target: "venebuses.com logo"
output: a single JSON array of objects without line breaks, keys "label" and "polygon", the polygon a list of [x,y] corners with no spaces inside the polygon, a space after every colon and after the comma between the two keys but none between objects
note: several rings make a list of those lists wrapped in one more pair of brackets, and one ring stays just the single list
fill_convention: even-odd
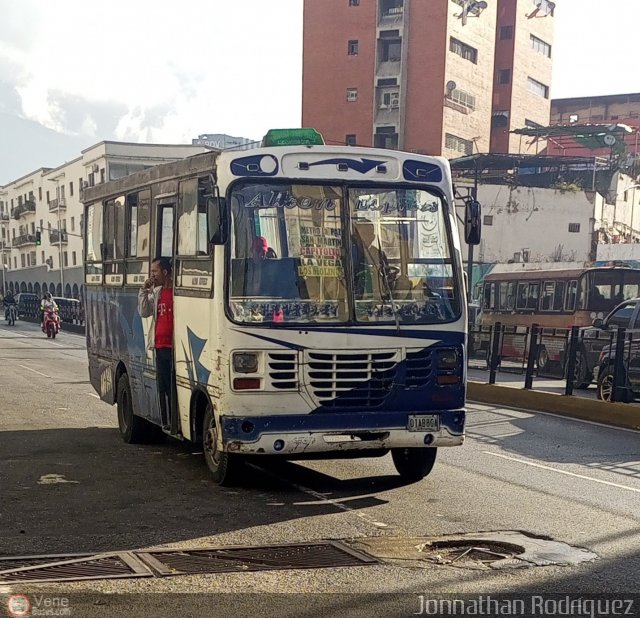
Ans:
[{"label": "venebuses.com logo", "polygon": [[28,598],[24,595],[19,594],[15,594],[8,597],[7,604],[7,609],[10,616],[19,617],[29,616],[31,608],[31,604]]}]

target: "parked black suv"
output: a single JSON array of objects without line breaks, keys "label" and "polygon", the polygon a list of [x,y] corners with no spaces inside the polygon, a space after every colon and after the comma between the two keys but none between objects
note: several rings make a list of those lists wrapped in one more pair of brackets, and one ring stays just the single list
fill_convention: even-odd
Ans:
[{"label": "parked black suv", "polygon": [[[609,344],[601,348],[598,358],[594,365],[593,375],[597,385],[597,395],[599,399],[610,402],[615,384],[615,371],[616,357],[618,353],[616,332],[618,327],[624,327],[626,331],[623,350],[622,369],[623,373],[620,377],[619,383],[622,389],[617,400],[628,402],[640,395],[640,299],[633,299],[626,302],[616,308],[616,324],[604,326],[614,330],[614,336]],[[611,316],[604,320],[609,320]]]},{"label": "parked black suv", "polygon": [[600,360],[601,354],[605,348],[610,348],[614,346],[618,328],[632,329],[640,327],[640,298],[626,300],[620,304],[603,319],[595,319],[592,326],[581,329],[580,336],[580,342],[576,358],[574,383],[577,388],[587,388],[592,381],[597,381],[600,367]]}]

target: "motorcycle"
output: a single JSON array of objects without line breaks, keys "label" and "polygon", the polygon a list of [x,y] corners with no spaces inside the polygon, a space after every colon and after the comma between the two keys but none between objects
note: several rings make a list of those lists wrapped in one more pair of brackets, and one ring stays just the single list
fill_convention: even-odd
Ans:
[{"label": "motorcycle", "polygon": [[16,305],[12,303],[5,307],[5,317],[9,326],[14,326],[17,318],[17,310]]},{"label": "motorcycle", "polygon": [[43,330],[47,335],[48,338],[55,338],[59,331],[59,318],[55,311],[49,310],[51,311],[45,311],[44,315],[43,324]]}]

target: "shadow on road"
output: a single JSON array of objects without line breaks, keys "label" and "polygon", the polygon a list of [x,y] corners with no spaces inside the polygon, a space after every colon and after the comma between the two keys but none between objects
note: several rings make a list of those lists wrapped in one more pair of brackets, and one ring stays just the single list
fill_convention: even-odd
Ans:
[{"label": "shadow on road", "polygon": [[[0,556],[84,552],[113,551],[172,543],[301,518],[339,512],[336,507],[296,490],[273,475],[264,473],[253,466],[247,466],[243,485],[233,488],[220,487],[211,482],[201,453],[196,453],[193,445],[171,441],[161,445],[129,446],[123,444],[116,429],[87,428],[31,431],[5,431],[0,436],[0,464],[3,492],[0,508]],[[373,491],[367,479],[339,483],[344,493],[350,494],[349,508],[356,509],[374,506],[385,501],[366,495]],[[285,470],[297,478],[309,478],[310,471],[288,463]],[[388,483],[384,478],[377,483]]]}]

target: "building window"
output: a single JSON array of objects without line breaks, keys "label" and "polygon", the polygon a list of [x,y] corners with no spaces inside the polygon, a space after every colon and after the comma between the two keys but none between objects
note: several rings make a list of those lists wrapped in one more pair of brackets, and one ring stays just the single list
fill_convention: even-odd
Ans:
[{"label": "building window", "polygon": [[398,62],[401,60],[402,42],[401,38],[382,38],[380,42],[381,47],[380,50],[380,59],[384,62]]},{"label": "building window", "polygon": [[64,267],[67,267],[68,265],[68,254],[65,250],[65,252],[63,252],[63,261]]},{"label": "building window", "polygon": [[381,105],[381,109],[385,109],[390,108],[395,109],[399,107],[399,96],[400,96],[398,91],[391,91],[382,93]]},{"label": "building window", "polygon": [[73,251],[72,254],[72,265],[75,266],[77,265],[77,258],[76,251]]},{"label": "building window", "polygon": [[71,198],[74,194],[74,189],[72,180],[69,184],[69,194]]},{"label": "building window", "polygon": [[75,217],[71,217],[70,222],[70,228],[72,232],[75,231]]},{"label": "building window", "polygon": [[21,267],[24,268],[25,268],[25,254],[21,254]]},{"label": "building window", "polygon": [[511,69],[500,69],[498,72],[498,84],[509,84],[511,81]]},{"label": "building window", "polygon": [[41,251],[41,259],[43,266],[45,263],[45,252],[43,251]]},{"label": "building window", "polygon": [[374,136],[374,147],[378,148],[393,149],[398,149],[398,134],[395,127],[390,126],[388,127],[378,127]]},{"label": "building window", "polygon": [[483,224],[486,226],[492,226],[493,224],[493,215],[484,215],[483,220]]},{"label": "building window", "polygon": [[500,39],[503,40],[509,40],[513,39],[513,26],[507,25],[509,26],[502,26],[500,29]]},{"label": "building window", "polygon": [[445,148],[456,151],[461,153],[465,155],[471,155],[473,152],[473,142],[449,133],[445,133]]},{"label": "building window", "polygon": [[579,233],[580,231],[580,223],[569,223],[568,227],[568,231],[571,233]]},{"label": "building window", "polygon": [[345,138],[345,144],[348,146],[356,146],[357,144],[357,138],[356,134],[347,134]]},{"label": "building window", "polygon": [[39,187],[38,190],[39,197],[39,201],[42,201],[42,187]]},{"label": "building window", "polygon": [[447,98],[456,103],[472,111],[475,110],[476,104],[476,100],[475,96],[462,90],[456,89],[450,90],[447,95]]},{"label": "building window", "polygon": [[509,110],[500,110],[502,111],[497,111],[492,114],[492,128],[500,128],[507,127],[509,123]]},{"label": "building window", "polygon": [[569,123],[572,124],[576,123],[579,119],[579,115],[574,113],[569,115]]},{"label": "building window", "polygon": [[358,53],[358,40],[349,40],[348,43],[348,55],[357,55]]},{"label": "building window", "polygon": [[357,88],[348,88],[347,91],[347,101],[350,102],[354,102],[358,100],[358,92]]},{"label": "building window", "polygon": [[380,78],[377,83],[378,87],[390,87],[397,86],[397,78]]},{"label": "building window", "polygon": [[541,39],[531,34],[530,37],[531,45],[533,50],[549,58],[551,57],[551,45],[550,45]]},{"label": "building window", "polygon": [[50,202],[50,192],[48,191],[46,191],[46,201],[48,205]]},{"label": "building window", "polygon": [[349,6],[359,6],[360,2],[360,0],[349,0]]},{"label": "building window", "polygon": [[477,49],[469,45],[468,45],[453,37],[450,37],[450,51],[475,64],[477,64],[478,53]]},{"label": "building window", "polygon": [[549,87],[542,83],[528,76],[528,89],[532,92],[546,99],[550,98],[549,97]]}]

